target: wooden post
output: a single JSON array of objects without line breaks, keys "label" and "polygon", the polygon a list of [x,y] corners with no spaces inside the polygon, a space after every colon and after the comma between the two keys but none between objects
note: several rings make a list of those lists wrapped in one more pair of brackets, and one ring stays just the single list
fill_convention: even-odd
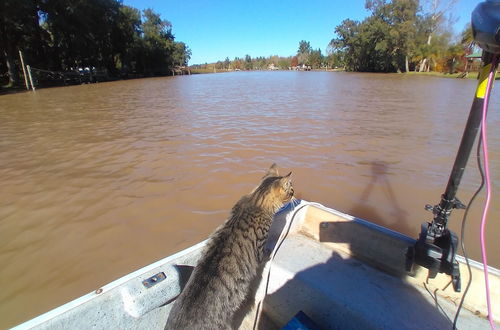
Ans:
[{"label": "wooden post", "polygon": [[28,90],[29,90],[28,79],[26,72],[26,71],[22,54],[21,50],[19,50],[19,54],[22,66],[23,72],[26,88]]},{"label": "wooden post", "polygon": [[33,91],[35,91],[35,86],[34,86],[32,77],[30,65],[25,66],[27,67],[28,74],[32,88]]}]

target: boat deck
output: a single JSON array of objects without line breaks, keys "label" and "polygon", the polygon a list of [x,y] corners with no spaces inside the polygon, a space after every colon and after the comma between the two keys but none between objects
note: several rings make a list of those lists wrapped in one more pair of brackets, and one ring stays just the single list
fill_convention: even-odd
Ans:
[{"label": "boat deck", "polygon": [[[387,274],[341,252],[332,250],[316,241],[302,235],[294,235],[286,239],[281,248],[283,253],[278,252],[273,265],[268,293],[264,301],[264,310],[276,324],[286,324],[298,311],[303,311],[312,319],[320,325],[328,328],[351,329],[450,329],[456,309],[455,304],[441,297],[436,297],[425,289],[411,285],[402,278]],[[483,318],[478,317],[468,310],[462,310],[459,321],[460,329],[486,329],[489,323]]]}]

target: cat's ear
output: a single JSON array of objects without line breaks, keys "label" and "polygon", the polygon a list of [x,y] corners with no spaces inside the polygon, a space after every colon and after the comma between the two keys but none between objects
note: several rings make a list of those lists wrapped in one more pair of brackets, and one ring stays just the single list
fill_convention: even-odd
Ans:
[{"label": "cat's ear", "polygon": [[271,177],[275,177],[279,176],[278,170],[277,168],[277,164],[275,163],[273,163],[263,178]]},{"label": "cat's ear", "polygon": [[282,177],[281,176],[280,182],[281,182],[283,186],[288,186],[291,181],[291,176],[292,172],[289,172],[288,174]]},{"label": "cat's ear", "polygon": [[285,189],[288,189],[292,184],[292,172],[291,172],[286,175],[281,177],[279,181],[281,186]]}]

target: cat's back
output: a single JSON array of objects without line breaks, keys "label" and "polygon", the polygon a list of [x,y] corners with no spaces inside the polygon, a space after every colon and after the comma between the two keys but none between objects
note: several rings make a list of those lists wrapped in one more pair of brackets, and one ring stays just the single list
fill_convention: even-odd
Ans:
[{"label": "cat's back", "polygon": [[268,171],[257,188],[249,194],[244,196],[235,204],[227,221],[215,231],[207,243],[206,248],[185,288],[175,302],[171,311],[166,325],[167,329],[220,329],[231,328],[231,324],[237,313],[247,308],[242,305],[247,296],[251,296],[256,292],[251,292],[250,288],[257,285],[254,280],[258,279],[262,271],[264,247],[274,214],[287,202],[293,197],[293,190],[290,179],[291,172],[285,176],[280,176],[274,163]]},{"label": "cat's back", "polygon": [[230,328],[230,316],[237,310],[245,298],[251,281],[255,275],[258,264],[255,249],[255,231],[250,225],[248,217],[258,216],[258,212],[244,204],[238,207],[238,203],[233,210],[232,216],[220,227],[216,231],[209,240],[205,250],[184,290],[174,304],[165,329],[185,329]]}]

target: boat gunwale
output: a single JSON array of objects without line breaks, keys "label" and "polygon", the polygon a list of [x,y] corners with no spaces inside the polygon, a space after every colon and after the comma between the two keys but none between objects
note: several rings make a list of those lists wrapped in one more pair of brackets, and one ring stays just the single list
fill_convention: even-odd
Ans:
[{"label": "boat gunwale", "polygon": [[158,268],[172,261],[204,247],[208,240],[204,240],[191,246],[143,267],[121,277],[93,291],[46,312],[42,314],[13,327],[12,330],[30,329],[46,322],[75,308],[76,308],[107,292],[117,288],[129,281],[157,268]]},{"label": "boat gunwale", "polygon": [[[302,201],[308,203],[309,206],[312,206],[324,211],[332,213],[336,215],[347,219],[367,227],[371,229],[376,230],[384,234],[387,234],[395,238],[402,240],[406,242],[410,245],[414,245],[417,240],[406,235],[383,226],[376,224],[364,219],[344,213],[335,209],[333,209],[316,202],[312,202]],[[484,270],[483,263],[470,258],[468,258],[470,266],[479,270]],[[487,265],[488,273],[500,277],[500,270],[492,266]],[[456,260],[466,265],[466,258],[456,253]]]}]

